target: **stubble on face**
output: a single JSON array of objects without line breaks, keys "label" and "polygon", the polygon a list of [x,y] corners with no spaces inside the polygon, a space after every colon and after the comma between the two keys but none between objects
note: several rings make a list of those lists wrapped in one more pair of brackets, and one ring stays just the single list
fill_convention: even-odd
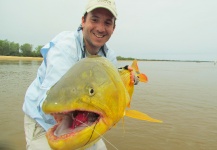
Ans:
[{"label": "stubble on face", "polygon": [[88,13],[87,14],[86,18],[82,17],[82,25],[83,31],[82,29],[85,44],[86,48],[90,54],[95,55],[99,50],[110,38],[115,28],[115,19],[111,12],[106,9],[102,8],[98,8]]}]

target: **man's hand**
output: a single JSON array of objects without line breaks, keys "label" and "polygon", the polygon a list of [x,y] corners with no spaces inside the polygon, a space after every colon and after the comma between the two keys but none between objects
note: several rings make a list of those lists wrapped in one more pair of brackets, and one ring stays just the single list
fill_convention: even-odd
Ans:
[{"label": "man's hand", "polygon": [[130,82],[135,85],[137,85],[139,82],[139,78],[135,75],[132,67],[127,65],[127,66],[124,67],[125,69],[130,71]]}]

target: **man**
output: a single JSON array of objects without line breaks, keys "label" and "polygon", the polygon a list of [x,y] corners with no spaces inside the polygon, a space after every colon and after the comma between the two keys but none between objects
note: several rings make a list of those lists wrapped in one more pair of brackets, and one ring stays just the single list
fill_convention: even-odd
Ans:
[{"label": "man", "polygon": [[[24,124],[27,146],[25,147],[29,150],[47,150],[51,149],[48,144],[45,135],[46,131],[56,123],[52,116],[44,114],[41,107],[46,96],[46,92],[67,72],[69,68],[73,66],[76,62],[89,55],[100,55],[107,58],[115,64],[117,60],[113,50],[109,49],[105,44],[110,38],[115,28],[115,22],[117,17],[117,13],[115,4],[114,0],[89,0],[85,10],[85,13],[81,21],[81,25],[76,32],[63,32],[58,35],[41,49],[41,52],[44,59],[38,70],[36,79],[32,83],[27,90],[23,106],[23,110],[25,114],[24,120]],[[89,149],[106,149],[105,143],[101,140]]]}]

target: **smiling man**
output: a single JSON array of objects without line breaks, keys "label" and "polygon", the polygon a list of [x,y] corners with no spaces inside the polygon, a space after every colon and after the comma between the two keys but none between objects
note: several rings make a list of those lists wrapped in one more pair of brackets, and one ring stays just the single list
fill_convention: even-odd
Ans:
[{"label": "smiling man", "polygon": [[[56,122],[53,116],[45,114],[42,110],[42,105],[47,95],[46,94],[47,92],[75,63],[89,55],[99,55],[108,59],[114,64],[116,64],[116,56],[113,50],[109,49],[106,44],[112,35],[115,28],[115,22],[117,18],[117,13],[115,4],[114,0],[89,0],[85,9],[84,15],[82,17],[81,22],[81,26],[75,32],[67,31],[60,33],[41,49],[41,53],[44,59],[42,63],[38,69],[37,75],[35,79],[29,87],[26,92],[25,99],[23,106],[23,110],[25,114],[24,120],[24,124],[26,140],[27,144],[26,146],[27,150],[47,150],[51,149],[48,144],[45,134],[47,130],[53,126]],[[96,144],[89,148],[91,150],[99,150],[107,149],[103,141],[99,140]]]},{"label": "smiling man", "polygon": [[89,12],[85,13],[85,14],[82,18],[82,29],[84,41],[86,47],[85,47],[87,51],[88,52],[92,55],[97,55],[100,49],[110,38],[115,28],[115,16],[109,10],[102,8],[96,8]]}]

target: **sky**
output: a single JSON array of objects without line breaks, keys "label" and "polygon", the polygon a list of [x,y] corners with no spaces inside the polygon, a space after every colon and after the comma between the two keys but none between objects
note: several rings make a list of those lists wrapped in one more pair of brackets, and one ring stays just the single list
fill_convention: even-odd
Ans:
[{"label": "sky", "polygon": [[[118,13],[116,28],[111,38],[107,44],[111,49],[115,50],[117,56],[138,58],[143,59],[181,60],[192,60],[213,61],[217,61],[217,0],[116,0],[116,5]],[[25,43],[32,44],[34,48],[39,45],[45,45],[59,33],[63,31],[75,31],[80,24],[81,20],[87,0],[4,0],[0,0],[0,39],[18,43],[21,45]]]}]

